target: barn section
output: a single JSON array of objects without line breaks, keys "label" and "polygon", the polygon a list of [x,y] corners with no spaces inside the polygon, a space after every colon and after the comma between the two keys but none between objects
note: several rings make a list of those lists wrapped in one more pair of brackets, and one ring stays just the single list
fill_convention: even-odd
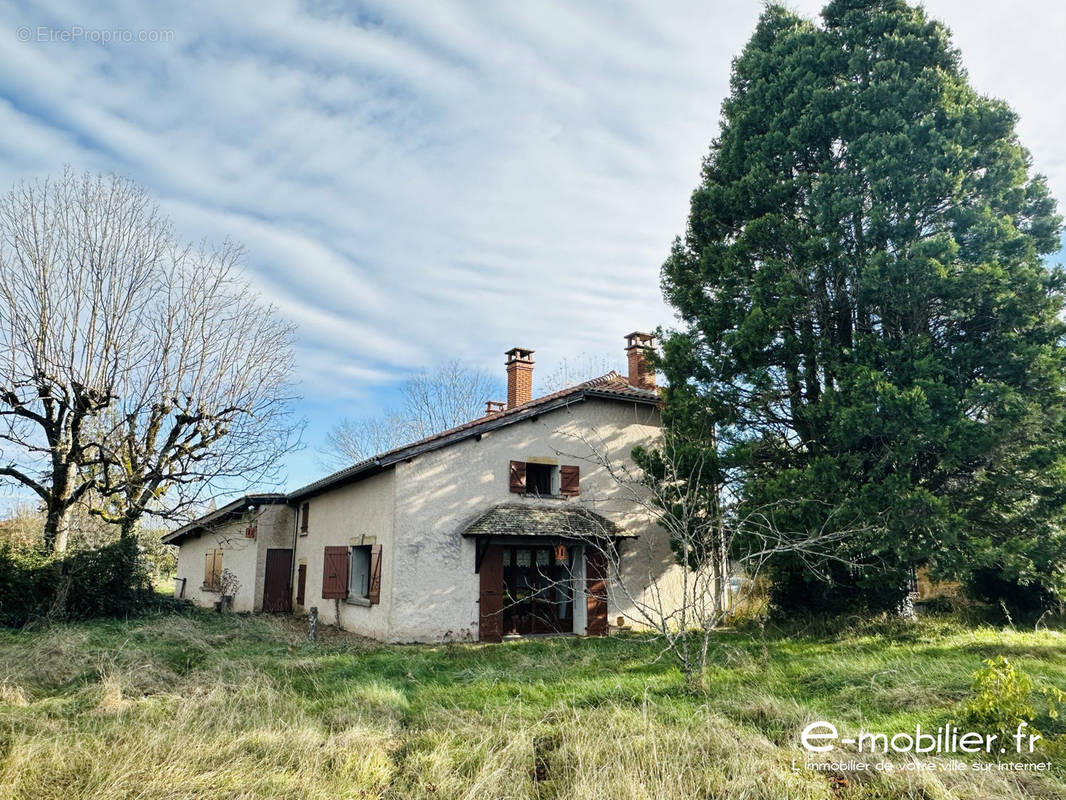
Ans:
[{"label": "barn section", "polygon": [[244,496],[163,537],[164,544],[180,545],[175,583],[175,596],[189,600],[201,607],[213,608],[223,594],[224,573],[232,574],[239,586],[233,595],[232,606],[233,611],[256,612],[262,611],[285,612],[292,610],[293,542],[296,516],[283,494],[256,494]]}]

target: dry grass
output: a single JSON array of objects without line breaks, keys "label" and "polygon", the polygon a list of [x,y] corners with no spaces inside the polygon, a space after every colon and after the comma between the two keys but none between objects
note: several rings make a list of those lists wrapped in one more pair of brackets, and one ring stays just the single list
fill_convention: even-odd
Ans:
[{"label": "dry grass", "polygon": [[908,628],[870,626],[847,634],[722,634],[708,697],[685,695],[675,668],[653,660],[655,644],[638,637],[596,641],[567,639],[489,646],[467,645],[381,647],[336,632],[312,647],[293,621],[192,614],[145,621],[98,623],[0,635],[0,797],[5,798],[418,798],[610,798],[616,800],[686,797],[772,800],[783,798],[1060,798],[1066,795],[1066,758],[1049,774],[914,773],[842,775],[792,770],[792,758],[802,759],[796,735],[809,720],[824,719],[880,730],[942,724],[968,689],[970,674],[990,652],[1007,652],[1033,674],[1066,686],[1066,637],[1055,631],[1029,633],[928,622]]}]

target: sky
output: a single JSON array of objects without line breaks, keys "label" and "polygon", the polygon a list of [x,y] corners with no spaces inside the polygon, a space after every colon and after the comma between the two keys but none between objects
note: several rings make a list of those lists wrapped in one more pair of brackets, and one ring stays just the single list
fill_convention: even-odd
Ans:
[{"label": "sky", "polygon": [[[341,417],[371,416],[397,402],[397,387],[411,374],[453,358],[503,375],[504,351],[516,345],[536,350],[536,376],[550,374],[565,359],[624,364],[623,334],[673,322],[659,292],[659,268],[683,226],[702,159],[716,133],[732,60],[749,39],[762,5],[754,0],[597,2],[393,0],[378,2],[193,2],[9,3],[0,0],[0,188],[72,167],[127,175],[148,189],[185,239],[244,243],[248,279],[297,329],[297,356],[307,448],[288,459],[289,489],[322,475],[318,452],[327,431]],[[1066,194],[1066,5],[1060,0],[928,0],[926,10],[949,26],[977,91],[1005,99],[1020,114],[1019,134],[1061,205]],[[801,0],[790,7],[813,18],[822,4]]]}]

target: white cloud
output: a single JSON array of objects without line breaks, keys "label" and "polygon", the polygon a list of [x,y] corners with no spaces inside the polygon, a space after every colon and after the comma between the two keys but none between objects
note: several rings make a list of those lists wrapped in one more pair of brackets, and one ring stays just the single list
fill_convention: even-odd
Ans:
[{"label": "white cloud", "polygon": [[[579,352],[622,354],[622,334],[671,320],[658,289],[658,268],[683,226],[702,158],[715,134],[732,58],[749,38],[762,4],[746,0],[652,3],[478,3],[372,0],[353,6],[329,2],[143,4],[118,0],[89,9],[65,0],[22,6],[0,2],[0,185],[73,165],[126,173],[149,188],[188,237],[233,238],[247,245],[249,268],[263,293],[299,326],[304,392],[318,401],[319,425],[328,427],[330,396],[349,414],[372,409],[397,376],[452,355],[501,370],[504,350],[516,343],[536,348],[539,371]],[[1059,199],[1066,198],[1065,9],[1060,2],[928,0],[929,12],[947,22],[978,90],[1006,98],[1021,115],[1020,133]],[[175,31],[166,43],[18,42],[14,32],[22,26]],[[800,0],[798,10],[816,15],[819,3]]]}]

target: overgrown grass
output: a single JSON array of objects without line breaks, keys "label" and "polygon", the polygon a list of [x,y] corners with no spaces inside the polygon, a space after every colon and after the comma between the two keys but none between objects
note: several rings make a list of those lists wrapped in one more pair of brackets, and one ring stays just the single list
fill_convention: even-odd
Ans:
[{"label": "overgrown grass", "polygon": [[[803,760],[797,734],[809,721],[828,719],[845,732],[927,730],[957,718],[982,659],[1002,654],[1031,675],[1066,688],[1066,636],[1060,631],[1023,632],[935,619],[912,624],[850,620],[751,633],[725,632],[717,636],[708,696],[685,694],[680,674],[646,636],[599,639],[554,638],[492,645],[381,646],[327,630],[318,644],[309,644],[299,621],[196,613],[136,621],[74,624],[0,635],[0,797],[55,798],[613,798],[1066,798],[1066,749],[1052,741],[1051,773],[908,772],[863,774],[792,771],[792,759]],[[1060,722],[1043,720],[1042,733],[1062,740],[1066,731]]]}]

